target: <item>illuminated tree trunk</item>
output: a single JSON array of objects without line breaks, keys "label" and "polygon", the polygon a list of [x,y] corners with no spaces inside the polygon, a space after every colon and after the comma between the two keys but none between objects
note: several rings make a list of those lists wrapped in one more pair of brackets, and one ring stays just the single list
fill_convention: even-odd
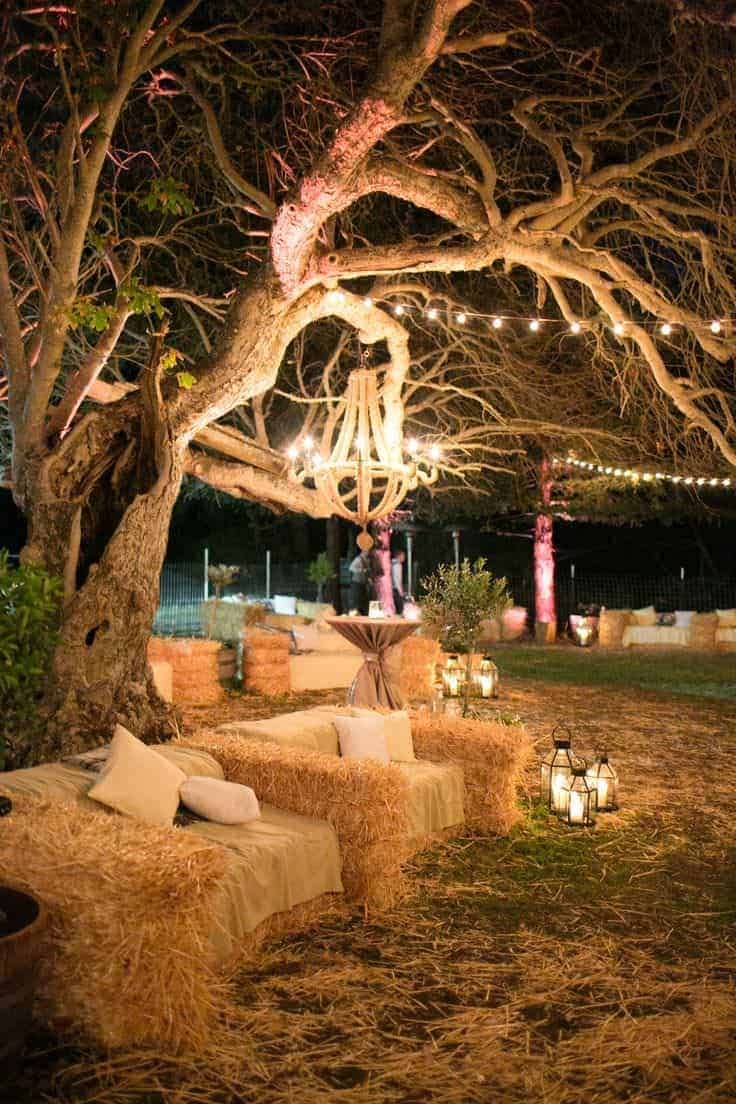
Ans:
[{"label": "illuminated tree trunk", "polygon": [[540,474],[540,496],[542,509],[536,519],[534,531],[534,546],[535,616],[537,641],[541,643],[552,643],[556,636],[556,610],[554,574],[555,570],[555,560],[553,530],[553,518],[551,512],[551,498],[552,484],[549,461],[546,457],[541,461]]},{"label": "illuminated tree trunk", "polygon": [[388,616],[395,616],[391,567],[391,526],[387,519],[379,519],[374,524],[375,551],[381,567],[381,575],[375,580],[376,594],[384,612]]}]

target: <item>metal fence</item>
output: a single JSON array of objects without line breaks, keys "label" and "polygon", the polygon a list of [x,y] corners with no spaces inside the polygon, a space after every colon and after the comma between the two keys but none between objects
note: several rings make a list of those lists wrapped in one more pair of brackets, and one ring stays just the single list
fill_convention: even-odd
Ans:
[{"label": "metal fence", "polygon": [[[596,605],[611,608],[638,608],[652,604],[658,611],[730,609],[736,607],[736,579],[681,578],[673,576],[644,576],[579,573],[573,580],[564,568],[556,576],[557,624],[563,626],[570,614],[578,611],[579,606]],[[161,577],[160,600],[154,626],[155,634],[196,636],[201,633],[199,607],[205,596],[205,563],[165,563]],[[307,563],[270,563],[268,570],[264,561],[241,565],[240,576],[223,591],[227,594],[244,593],[250,597],[264,599],[279,593],[309,600],[316,597],[316,586],[307,579]],[[533,623],[534,585],[532,572],[508,577],[509,587],[516,604],[527,608]],[[341,562],[341,586],[344,608],[347,608],[349,577],[347,559]],[[415,563],[415,576],[420,579],[425,572],[420,563]]]}]

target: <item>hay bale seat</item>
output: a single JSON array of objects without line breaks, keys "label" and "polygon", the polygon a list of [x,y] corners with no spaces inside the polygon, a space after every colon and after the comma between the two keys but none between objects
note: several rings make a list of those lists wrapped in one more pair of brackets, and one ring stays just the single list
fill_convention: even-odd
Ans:
[{"label": "hay bale seat", "polygon": [[605,648],[622,648],[624,631],[634,620],[633,614],[628,610],[602,609],[599,616],[599,634],[598,638],[600,647]]},{"label": "hay bale seat", "polygon": [[276,696],[288,694],[291,688],[289,661],[290,637],[288,633],[255,628],[249,628],[243,635],[243,680],[245,688],[265,695]]},{"label": "hay bale seat", "polygon": [[716,612],[710,613],[694,613],[690,623],[689,636],[689,646],[697,650],[716,650],[716,635],[719,624],[719,620]]},{"label": "hay bale seat", "polygon": [[153,662],[162,661],[171,664],[173,701],[177,704],[207,705],[220,703],[225,693],[219,679],[219,664],[218,655],[222,647],[219,641],[190,638],[152,637],[148,646],[148,659]]},{"label": "hay bale seat", "polygon": [[[46,904],[51,920],[42,962],[37,1013],[44,1022],[72,1037],[107,1047],[150,1045],[169,1051],[196,1051],[210,1045],[231,1005],[232,966],[253,956],[261,942],[285,931],[300,930],[342,902],[337,839],[328,825],[263,805],[261,821],[230,827],[198,821],[182,828],[153,827],[107,810],[85,796],[95,777],[88,769],[61,763],[7,773],[0,778],[0,790],[13,798],[13,814],[0,820],[0,878],[35,894]],[[169,745],[162,750],[187,772],[222,777],[222,770],[210,756]],[[268,911],[280,900],[281,912]],[[308,883],[319,892],[309,896]]]},{"label": "hay bale seat", "polygon": [[[463,821],[481,832],[504,833],[518,820],[517,788],[532,752],[532,743],[523,726],[418,714],[410,718],[417,762],[382,764],[375,761],[339,758],[334,724],[324,725],[335,712],[348,713],[348,707],[321,707],[265,720],[235,723],[200,732],[183,742],[205,750],[221,763],[227,775],[246,784],[280,807],[329,821],[337,833],[343,860],[342,877],[347,897],[376,908],[387,908],[400,899],[407,888],[402,864],[429,840],[456,830]],[[464,816],[452,813],[464,801]],[[419,826],[431,821],[431,832]]]}]

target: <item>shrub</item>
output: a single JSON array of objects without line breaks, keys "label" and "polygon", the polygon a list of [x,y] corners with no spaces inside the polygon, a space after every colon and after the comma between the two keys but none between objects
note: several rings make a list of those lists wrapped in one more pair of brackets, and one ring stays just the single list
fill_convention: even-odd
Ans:
[{"label": "shrub", "polygon": [[326,582],[333,578],[335,573],[327,552],[323,551],[318,554],[317,558],[308,565],[307,574],[309,580],[317,585],[317,602],[321,602],[323,598],[324,586]]},{"label": "shrub", "polygon": [[37,708],[58,636],[62,596],[62,583],[37,566],[10,567],[7,551],[0,551],[0,767],[22,765],[37,724]]}]

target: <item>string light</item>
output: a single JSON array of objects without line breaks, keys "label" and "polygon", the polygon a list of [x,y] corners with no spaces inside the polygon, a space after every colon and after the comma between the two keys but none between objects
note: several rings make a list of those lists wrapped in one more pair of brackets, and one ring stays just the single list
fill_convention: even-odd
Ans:
[{"label": "string light", "polygon": [[734,486],[733,480],[728,477],[683,476],[660,472],[642,471],[598,464],[578,459],[572,455],[565,458],[554,457],[552,462],[556,465],[566,465],[605,475],[609,475],[635,482],[650,482],[654,481],[690,485],[730,488]]},{"label": "string light", "polygon": [[[489,321],[493,329],[500,330],[507,323],[526,323],[531,333],[538,333],[544,325],[565,325],[571,334],[579,336],[587,329],[595,328],[596,320],[574,319],[568,324],[558,317],[547,316],[501,315],[469,310],[454,310],[447,308],[445,317],[459,325],[464,325],[475,319]],[[435,306],[423,308],[400,302],[392,305],[390,300],[374,298],[367,294],[362,300],[365,307],[386,305],[398,317],[422,314],[430,321],[437,321],[443,312]],[[634,324],[640,328],[654,329],[665,338],[674,334],[678,324],[654,319],[638,319],[630,321],[612,321],[610,325],[612,333],[619,338],[624,337],[630,325]],[[715,336],[724,336],[724,329],[730,326],[736,327],[736,318],[720,317],[701,323]],[[339,288],[333,293],[338,302],[346,298],[343,290]]]}]

